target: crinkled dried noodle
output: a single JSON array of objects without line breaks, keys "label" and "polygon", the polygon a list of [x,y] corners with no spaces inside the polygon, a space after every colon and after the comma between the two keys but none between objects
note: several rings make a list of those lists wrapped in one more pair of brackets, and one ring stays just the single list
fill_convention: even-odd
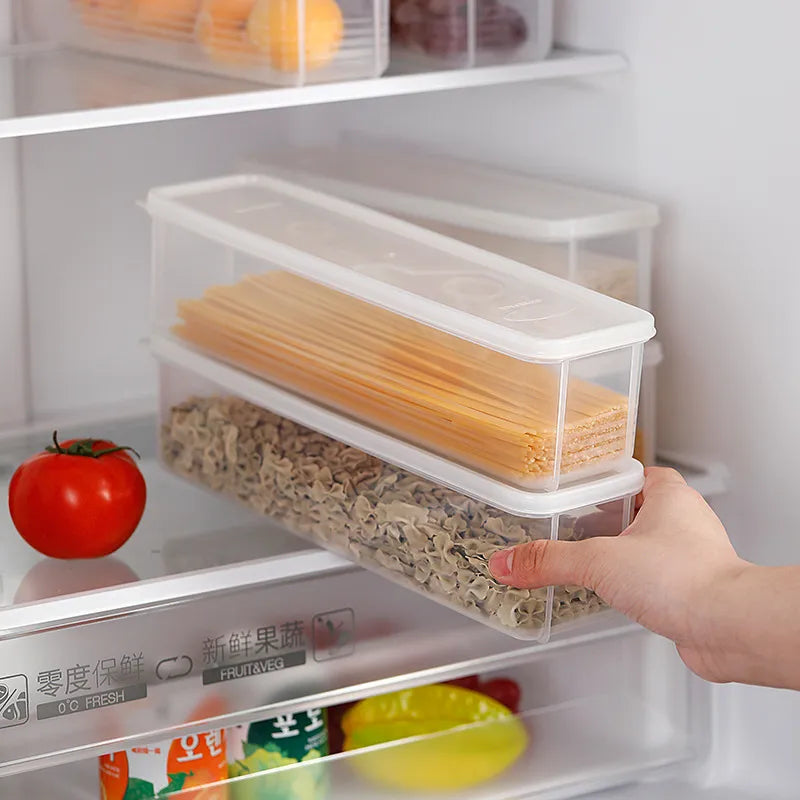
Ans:
[{"label": "crinkled dried noodle", "polygon": [[[499,585],[489,574],[487,564],[490,554],[512,543],[550,537],[549,520],[516,517],[406,472],[327,437],[236,398],[195,398],[174,407],[162,431],[162,454],[174,471],[234,497],[283,522],[292,530],[321,545],[345,553],[367,567],[379,566],[399,581],[446,597],[450,601],[490,616],[509,628],[537,629],[544,624],[547,590],[516,590]],[[592,612],[603,606],[597,595],[581,587],[556,587],[553,611],[553,623]]]},{"label": "crinkled dried noodle", "polygon": [[[554,474],[559,375],[557,369],[521,361],[440,331],[285,272],[277,271],[245,278],[236,285],[210,288],[201,299],[179,302],[180,324],[173,329],[178,336],[225,360],[351,414],[473,466],[517,483]],[[627,398],[595,384],[571,378],[568,395],[561,467],[563,473],[622,454],[626,439]]]}]

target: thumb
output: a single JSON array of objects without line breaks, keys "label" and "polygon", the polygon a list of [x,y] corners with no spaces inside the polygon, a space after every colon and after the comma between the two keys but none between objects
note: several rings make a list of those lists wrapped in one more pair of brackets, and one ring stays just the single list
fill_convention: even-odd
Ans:
[{"label": "thumb", "polygon": [[489,560],[489,571],[498,582],[521,589],[533,589],[553,585],[578,585],[593,589],[597,564],[602,563],[601,552],[614,545],[615,539],[599,538],[576,542],[536,540],[494,553]]}]

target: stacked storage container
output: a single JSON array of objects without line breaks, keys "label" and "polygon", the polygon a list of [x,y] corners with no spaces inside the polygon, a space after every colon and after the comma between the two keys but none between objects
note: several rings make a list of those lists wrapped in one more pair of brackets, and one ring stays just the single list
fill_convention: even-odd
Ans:
[{"label": "stacked storage container", "polygon": [[[287,178],[391,214],[472,245],[494,252],[644,309],[651,310],[651,274],[653,230],[659,220],[658,208],[651,203],[513,172],[424,150],[408,143],[347,134],[331,147],[290,147],[272,151],[269,158],[251,159],[246,168]],[[635,457],[647,466],[656,463],[656,368],[663,358],[659,342],[649,342],[645,351]]]},{"label": "stacked storage container", "polygon": [[642,466],[632,459],[644,346],[655,333],[651,314],[528,266],[350,202],[274,178],[244,175],[151,191],[148,201],[154,235],[154,351],[162,363],[162,460],[177,473],[249,505],[287,525],[290,530],[455,609],[520,638],[547,640],[552,626],[601,609],[601,600],[580,586],[517,591],[496,583],[487,569],[492,553],[530,539],[575,539],[619,533],[629,524],[642,479]]}]

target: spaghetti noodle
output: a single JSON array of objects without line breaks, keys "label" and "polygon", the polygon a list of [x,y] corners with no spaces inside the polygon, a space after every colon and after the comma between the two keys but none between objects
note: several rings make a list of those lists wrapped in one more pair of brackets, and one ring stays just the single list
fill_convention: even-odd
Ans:
[{"label": "spaghetti noodle", "polygon": [[[522,361],[441,331],[284,271],[248,276],[235,285],[212,287],[199,299],[180,301],[178,311],[181,321],[173,330],[179,337],[213,355],[328,406],[492,475],[523,485],[553,474],[555,468],[560,374],[557,367]],[[560,471],[567,472],[623,454],[626,439],[627,397],[574,377],[569,381]]]}]

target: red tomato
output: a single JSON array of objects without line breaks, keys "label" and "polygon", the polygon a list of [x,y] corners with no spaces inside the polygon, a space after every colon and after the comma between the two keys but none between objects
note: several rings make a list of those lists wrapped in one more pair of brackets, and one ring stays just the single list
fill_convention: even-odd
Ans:
[{"label": "red tomato", "polygon": [[344,743],[344,735],[341,725],[342,719],[344,715],[355,703],[351,702],[327,708],[328,740],[329,753],[334,754],[342,752]]},{"label": "red tomato", "polygon": [[479,691],[480,681],[478,675],[473,675],[446,681],[447,684],[456,686],[473,691]]},{"label": "red tomato", "polygon": [[145,507],[146,489],[144,479],[135,462],[125,450],[108,441],[85,439],[58,443],[54,433],[54,445],[23,463],[14,473],[9,488],[9,510],[15,526],[24,540],[42,554],[56,558],[70,559],[103,557],[114,552],[128,540],[138,525]]},{"label": "red tomato", "polygon": [[112,557],[101,560],[71,560],[67,562],[50,559],[42,559],[25,575],[14,596],[14,603],[20,604],[39,601],[45,599],[110,587],[135,582],[139,579],[135,572],[125,563]]},{"label": "red tomato", "polygon": [[505,706],[514,713],[518,713],[521,696],[521,692],[517,683],[511,679],[503,678],[497,678],[481,683],[479,691],[495,700]]}]

